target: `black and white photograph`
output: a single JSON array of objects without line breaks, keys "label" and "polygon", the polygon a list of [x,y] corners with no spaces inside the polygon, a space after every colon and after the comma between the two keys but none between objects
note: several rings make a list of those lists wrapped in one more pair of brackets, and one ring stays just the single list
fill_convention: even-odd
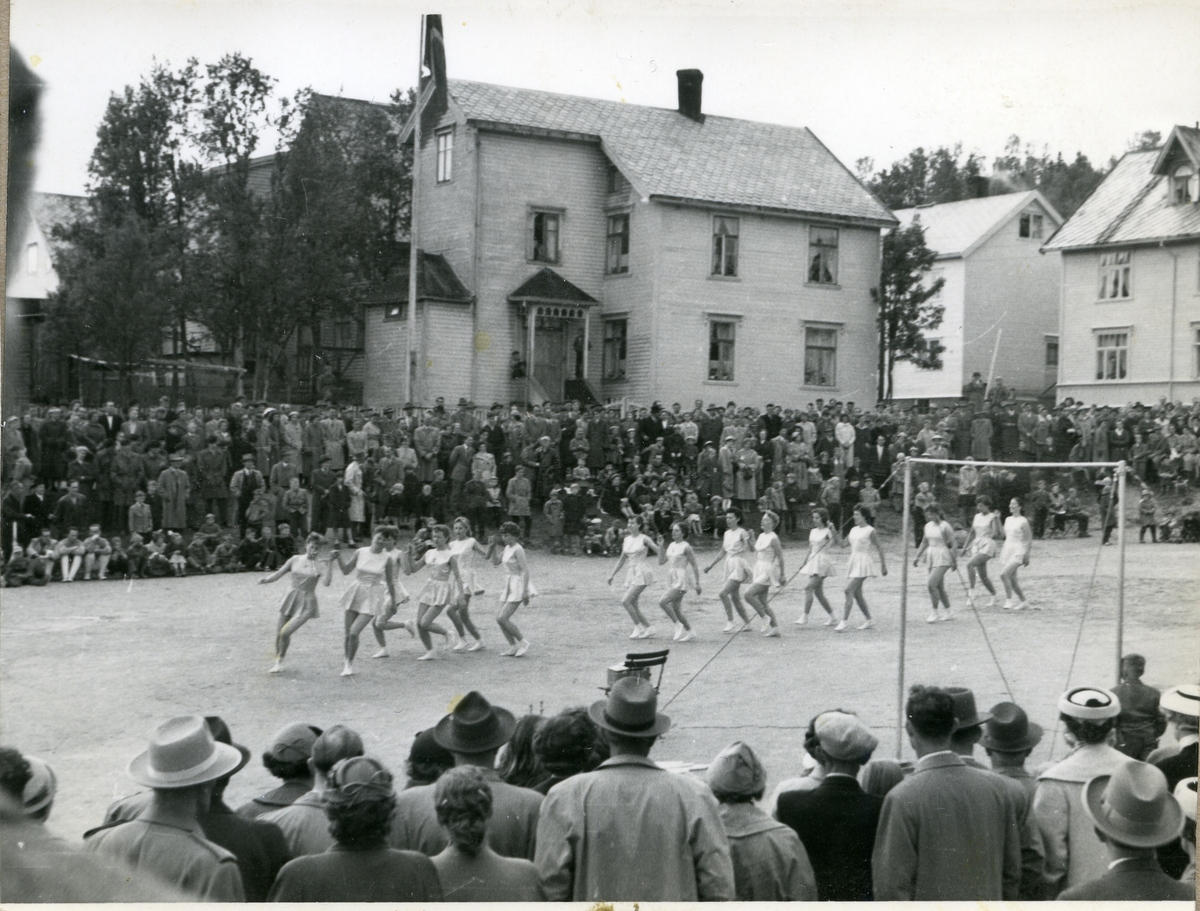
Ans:
[{"label": "black and white photograph", "polygon": [[663,902],[1167,902],[1195,906],[1200,626],[1200,6],[1181,0],[846,0],[604,0],[425,6],[402,0],[9,0],[5,309],[0,399],[0,902],[13,903],[583,902],[609,910]]}]

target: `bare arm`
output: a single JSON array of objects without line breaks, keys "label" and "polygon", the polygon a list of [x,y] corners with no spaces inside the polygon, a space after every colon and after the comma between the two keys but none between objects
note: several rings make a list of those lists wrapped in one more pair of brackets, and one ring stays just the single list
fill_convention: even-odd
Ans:
[{"label": "bare arm", "polygon": [[613,580],[620,570],[627,562],[627,556],[623,553],[622,553],[616,565],[607,580],[607,584],[611,585]]},{"label": "bare arm", "polygon": [[777,535],[771,543],[771,547],[780,568],[781,576],[786,577],[783,548]]},{"label": "bare arm", "polygon": [[459,566],[459,561],[457,556],[452,556],[449,562],[449,564],[452,574],[460,589],[465,589],[462,578]]},{"label": "bare arm", "polygon": [[658,554],[660,549],[657,543],[647,535],[642,535],[645,539],[647,549],[650,554]]},{"label": "bare arm", "polygon": [[684,556],[693,575],[696,594],[701,594],[700,570],[696,556],[694,551],[690,544],[685,544]]},{"label": "bare arm", "polygon": [[298,559],[294,555],[275,571],[267,576],[260,579],[258,584],[267,584],[278,580],[292,570],[293,562]]},{"label": "bare arm", "polygon": [[348,561],[346,560],[344,552],[340,548],[332,555],[336,557],[339,567],[344,575],[350,574],[355,568],[357,564],[357,550],[352,550]]},{"label": "bare arm", "polygon": [[880,544],[875,530],[872,528],[869,538],[870,545],[874,547],[879,556],[882,576],[886,576],[888,574],[885,555]]},{"label": "bare arm", "polygon": [[529,599],[529,587],[530,583],[528,566],[523,546],[518,545],[514,554],[515,558],[520,569],[520,573],[522,582],[522,588],[526,593],[524,600],[527,603]]}]

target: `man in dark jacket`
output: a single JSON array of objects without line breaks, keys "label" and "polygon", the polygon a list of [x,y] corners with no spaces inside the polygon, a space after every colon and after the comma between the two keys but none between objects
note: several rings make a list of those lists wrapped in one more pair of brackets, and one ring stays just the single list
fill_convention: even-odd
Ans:
[{"label": "man in dark jacket", "polygon": [[817,881],[818,901],[872,901],[872,879],[871,860],[882,803],[882,798],[864,792],[857,782],[857,771],[870,757],[878,741],[856,716],[833,710],[815,718],[814,727],[819,744],[812,751],[826,771],[825,780],[815,790],[782,792],[777,800],[776,817],[796,831],[808,854]]}]

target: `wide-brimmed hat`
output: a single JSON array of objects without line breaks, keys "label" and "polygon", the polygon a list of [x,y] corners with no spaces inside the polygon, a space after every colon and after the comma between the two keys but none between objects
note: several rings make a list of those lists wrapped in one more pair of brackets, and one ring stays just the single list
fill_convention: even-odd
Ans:
[{"label": "wide-brimmed hat", "polygon": [[458,407],[467,407],[469,404],[468,400],[464,397],[460,397],[458,401]]},{"label": "wide-brimmed hat", "polygon": [[275,734],[271,746],[267,752],[273,759],[283,762],[294,762],[305,761],[311,758],[313,747],[317,739],[322,733],[321,729],[304,723],[290,723]]},{"label": "wide-brimmed hat", "polygon": [[1166,690],[1159,699],[1160,708],[1180,714],[1200,716],[1200,686],[1193,684],[1183,684]]},{"label": "wide-brimmed hat", "polygon": [[1130,761],[1119,765],[1111,775],[1095,776],[1084,785],[1082,796],[1083,809],[1102,833],[1120,844],[1136,848],[1152,848],[1167,844],[1177,839],[1184,825],[1183,810],[1169,789],[1166,777],[1157,767],[1144,762]]},{"label": "wide-brimmed hat", "polygon": [[951,697],[954,703],[956,723],[954,731],[960,731],[981,725],[990,719],[991,715],[987,713],[979,714],[976,708],[975,698],[973,693],[969,688],[953,686],[955,687],[945,687],[944,691]]},{"label": "wide-brimmed hat", "polygon": [[57,779],[51,767],[42,759],[32,756],[24,756],[33,773],[24,787],[22,795],[22,805],[26,814],[33,814],[48,806],[54,799],[57,788]]},{"label": "wide-brimmed hat", "polygon": [[1119,716],[1121,709],[1119,698],[1111,690],[1101,687],[1082,686],[1073,688],[1059,697],[1058,708],[1061,714],[1086,721],[1102,721]]},{"label": "wide-brimmed hat", "polygon": [[436,726],[434,737],[439,745],[452,752],[469,754],[486,752],[497,748],[510,740],[516,724],[515,718],[510,711],[493,705],[477,691],[470,691],[455,706],[452,712],[440,720]]},{"label": "wide-brimmed hat", "polygon": [[736,741],[716,756],[706,771],[705,778],[711,789],[715,792],[736,796],[761,794],[765,788],[766,778],[766,770],[752,749],[742,741]]},{"label": "wide-brimmed hat", "polygon": [[147,787],[161,789],[176,789],[189,787],[218,779],[232,773],[242,760],[242,753],[232,746],[217,742],[205,721],[200,715],[178,716],[159,725],[150,741],[149,748],[138,755],[128,765],[127,772],[134,781]]},{"label": "wide-brimmed hat", "polygon": [[1180,805],[1186,819],[1195,822],[1197,813],[1197,777],[1191,777],[1180,781],[1175,788],[1174,797]]},{"label": "wide-brimmed hat", "polygon": [[986,750],[1002,753],[1018,753],[1031,749],[1039,743],[1043,735],[1042,727],[1028,720],[1026,712],[1013,702],[1001,702],[992,707],[990,711],[991,718],[985,723],[981,743]]},{"label": "wide-brimmed hat", "polygon": [[219,743],[231,746],[238,750],[241,755],[241,759],[238,765],[227,774],[233,775],[247,765],[252,755],[248,747],[233,742],[230,729],[225,721],[220,716],[206,716],[205,721],[214,739]]},{"label": "wide-brimmed hat", "polygon": [[670,729],[670,717],[657,712],[657,692],[646,680],[636,677],[626,677],[617,681],[610,691],[607,699],[595,702],[588,708],[588,715],[597,726],[603,729],[626,737],[643,738],[656,737]]}]

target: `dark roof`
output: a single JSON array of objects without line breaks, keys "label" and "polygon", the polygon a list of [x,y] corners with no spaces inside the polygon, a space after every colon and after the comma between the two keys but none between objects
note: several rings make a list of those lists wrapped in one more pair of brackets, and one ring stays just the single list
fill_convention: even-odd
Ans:
[{"label": "dark roof", "polygon": [[[418,300],[433,300],[452,303],[470,304],[474,296],[459,279],[451,266],[441,254],[421,252],[418,263],[418,283],[417,294]],[[405,303],[408,299],[409,266],[408,247],[406,242],[400,246],[405,252],[400,265],[377,291],[367,296],[365,304]]]},{"label": "dark roof", "polygon": [[52,261],[59,251],[61,244],[53,235],[53,229],[60,226],[68,227],[87,215],[89,200],[85,197],[50,193],[34,192],[30,194],[29,204],[30,212],[47,239]]},{"label": "dark roof", "polygon": [[549,303],[588,305],[598,303],[593,297],[548,267],[544,267],[507,296],[509,301],[535,301]]},{"label": "dark roof", "polygon": [[1200,202],[1174,204],[1168,196],[1169,186],[1164,174],[1165,152],[1177,148],[1194,161],[1200,159],[1200,130],[1176,126],[1163,149],[1127,153],[1043,249],[1056,250],[1094,246],[1153,242],[1200,237]]},{"label": "dark roof", "polygon": [[897,224],[891,213],[808,129],[707,115],[702,124],[673,110],[460,80],[448,80],[451,98],[469,121],[498,128],[598,140],[607,155],[642,196],[835,217],[886,227]]},{"label": "dark roof", "polygon": [[1176,125],[1161,150],[1155,165],[1155,173],[1165,174],[1172,159],[1178,162],[1177,150],[1187,158],[1194,168],[1200,168],[1200,128]]}]

